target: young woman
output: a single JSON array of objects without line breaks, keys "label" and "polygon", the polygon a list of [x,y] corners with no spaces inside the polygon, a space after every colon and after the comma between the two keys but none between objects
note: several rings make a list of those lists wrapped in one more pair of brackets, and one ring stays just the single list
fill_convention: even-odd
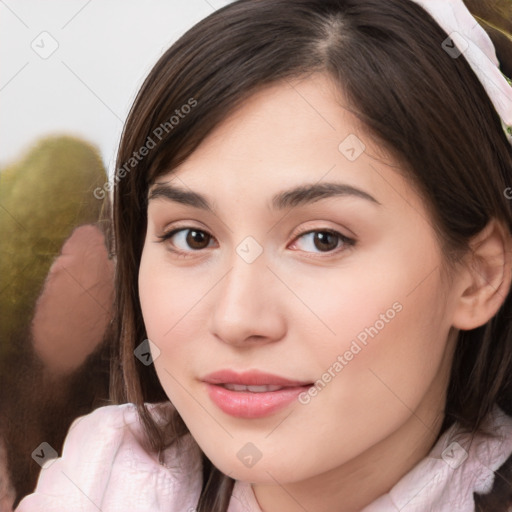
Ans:
[{"label": "young woman", "polygon": [[114,198],[117,312],[112,384],[114,404],[75,421],[59,460],[37,452],[43,466],[37,490],[21,502],[18,510],[186,511],[217,512],[390,512],[507,510],[511,494],[512,413],[511,250],[512,149],[506,128],[512,121],[512,91],[500,71],[492,43],[460,1],[419,3],[408,0],[238,0],[201,21],[176,42],[157,63],[141,88],[126,123],[119,151]]}]

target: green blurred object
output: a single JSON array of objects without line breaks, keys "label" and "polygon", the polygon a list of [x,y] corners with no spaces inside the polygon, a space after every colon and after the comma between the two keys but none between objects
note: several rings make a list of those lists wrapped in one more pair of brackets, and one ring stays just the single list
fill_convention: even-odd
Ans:
[{"label": "green blurred object", "polygon": [[88,143],[71,136],[53,136],[42,139],[35,144],[20,161],[0,171],[0,359],[15,351],[16,340],[29,328],[36,301],[53,261],[60,251],[62,244],[78,225],[98,222],[103,203],[94,197],[93,190],[104,185],[107,179],[105,169],[98,150]]}]

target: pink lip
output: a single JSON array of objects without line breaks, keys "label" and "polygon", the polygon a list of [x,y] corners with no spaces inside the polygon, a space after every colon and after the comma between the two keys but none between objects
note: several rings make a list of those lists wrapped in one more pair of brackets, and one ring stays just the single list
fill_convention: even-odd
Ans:
[{"label": "pink lip", "polygon": [[[255,370],[247,372],[238,373],[232,370],[222,370],[210,374],[201,379],[206,385],[210,399],[225,413],[236,417],[249,419],[265,417],[285,407],[295,400],[299,394],[308,389],[312,382],[294,381],[278,376]],[[283,386],[280,390],[264,392],[234,391],[226,389],[222,384],[234,384],[250,386],[259,386],[266,385]]]},{"label": "pink lip", "polygon": [[294,387],[308,385],[312,382],[300,381],[293,381],[282,377],[257,370],[253,370],[239,373],[231,369],[227,369],[211,373],[200,380],[212,384],[226,384],[255,385],[277,385],[287,387]]}]

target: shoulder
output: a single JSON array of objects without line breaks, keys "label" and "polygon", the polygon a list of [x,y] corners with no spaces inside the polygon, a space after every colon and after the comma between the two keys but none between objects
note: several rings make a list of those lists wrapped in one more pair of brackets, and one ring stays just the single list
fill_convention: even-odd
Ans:
[{"label": "shoulder", "polygon": [[492,434],[492,438],[485,437],[478,447],[479,454],[478,459],[480,463],[487,464],[489,470],[482,482],[479,491],[474,493],[474,498],[477,511],[490,510],[498,510],[498,506],[506,503],[512,507],[512,417],[496,406],[486,424],[487,430]]},{"label": "shoulder", "polygon": [[468,510],[481,510],[492,510],[487,508],[483,509],[477,507],[489,498],[499,497],[497,503],[504,503],[502,491],[504,491],[502,478],[500,474],[506,466],[512,452],[512,418],[496,405],[483,422],[480,430],[474,435],[455,426],[450,436],[445,437],[441,458],[449,465],[448,477],[445,483],[451,489],[444,489],[447,495],[454,493],[456,500],[467,500],[469,505]]},{"label": "shoulder", "polygon": [[[451,512],[455,510],[462,512],[475,512],[475,505],[480,504],[478,495],[492,496],[494,483],[501,489],[504,477],[496,476],[508,469],[506,462],[512,452],[512,419],[496,406],[483,424],[483,431],[473,435],[455,424],[442,434],[428,455],[408,473],[385,495],[363,510],[367,512],[380,510],[390,503],[398,510],[406,509],[415,512],[434,510],[438,512]],[[476,510],[495,510],[490,508],[477,508]],[[499,494],[500,500],[504,494]]]},{"label": "shoulder", "polygon": [[[50,459],[51,453],[56,454],[49,446],[43,446],[39,463],[42,467],[38,483],[34,493],[24,498],[16,511],[27,512],[34,510],[50,509],[56,512],[73,509],[90,511],[153,510],[180,511],[195,507],[202,483],[200,450],[188,434],[179,445],[174,445],[165,451],[165,465],[160,464],[158,454],[148,449],[143,428],[134,404],[104,406],[75,420],[69,429],[60,458]],[[153,417],[166,408],[173,409],[170,404],[160,407],[155,404],[147,404]]]},{"label": "shoulder", "polygon": [[477,467],[483,467],[487,468],[486,477],[478,479],[481,490],[487,489],[491,486],[494,479],[494,472],[502,466],[512,453],[512,417],[507,414],[496,405],[483,423],[481,428],[475,435],[471,435],[464,433],[462,438],[467,440],[464,445],[469,454]]}]

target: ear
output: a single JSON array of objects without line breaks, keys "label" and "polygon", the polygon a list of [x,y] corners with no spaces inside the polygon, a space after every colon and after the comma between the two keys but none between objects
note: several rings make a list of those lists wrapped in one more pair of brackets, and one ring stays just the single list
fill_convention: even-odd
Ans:
[{"label": "ear", "polygon": [[470,330],[485,324],[496,314],[508,295],[511,285],[512,247],[511,236],[507,229],[495,219],[492,219],[483,230],[470,241],[470,250],[466,256],[464,268],[459,275],[460,294],[457,299],[457,303],[453,319],[453,327],[463,330]]}]

